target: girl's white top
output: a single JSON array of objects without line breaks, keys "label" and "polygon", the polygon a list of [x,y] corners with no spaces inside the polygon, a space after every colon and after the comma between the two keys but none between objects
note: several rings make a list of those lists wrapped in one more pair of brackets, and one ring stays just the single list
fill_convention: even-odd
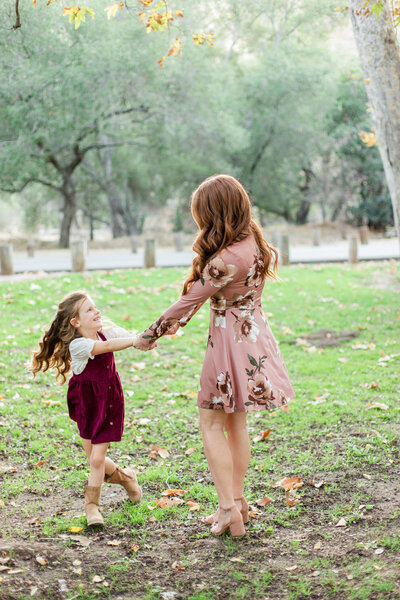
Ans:
[{"label": "girl's white top", "polygon": [[[84,371],[89,359],[93,359],[92,351],[96,341],[101,341],[100,338],[96,340],[89,338],[80,337],[73,339],[69,345],[69,349],[71,357],[71,368],[73,373],[78,375]],[[101,333],[106,337],[107,340],[123,337],[123,338],[132,337],[132,334],[123,328],[116,326],[104,328]]]}]

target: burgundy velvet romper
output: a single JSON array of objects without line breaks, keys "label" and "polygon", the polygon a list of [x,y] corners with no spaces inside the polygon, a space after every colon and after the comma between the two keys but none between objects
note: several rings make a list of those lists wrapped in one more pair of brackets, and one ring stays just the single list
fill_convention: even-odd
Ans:
[{"label": "burgundy velvet romper", "polygon": [[[72,375],[68,385],[67,401],[70,418],[77,422],[80,436],[85,439],[89,439],[94,444],[120,441],[123,433],[124,413],[124,396],[119,376],[116,370],[114,355],[111,351],[107,353],[100,354],[89,360],[82,373]],[[105,342],[106,338],[102,333],[98,333],[100,339]]]}]

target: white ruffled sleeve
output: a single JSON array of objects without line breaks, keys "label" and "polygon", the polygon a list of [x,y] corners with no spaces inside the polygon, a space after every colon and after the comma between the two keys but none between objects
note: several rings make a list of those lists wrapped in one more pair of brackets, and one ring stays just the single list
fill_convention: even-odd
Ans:
[{"label": "white ruffled sleeve", "polygon": [[111,326],[109,327],[104,327],[101,331],[101,333],[105,336],[107,340],[118,338],[125,338],[134,337],[132,333],[128,331],[124,328],[119,326]]},{"label": "white ruffled sleeve", "polygon": [[71,368],[74,374],[78,375],[83,372],[88,362],[89,358],[94,359],[92,352],[96,340],[80,337],[72,340],[69,346],[69,349],[71,357]]}]

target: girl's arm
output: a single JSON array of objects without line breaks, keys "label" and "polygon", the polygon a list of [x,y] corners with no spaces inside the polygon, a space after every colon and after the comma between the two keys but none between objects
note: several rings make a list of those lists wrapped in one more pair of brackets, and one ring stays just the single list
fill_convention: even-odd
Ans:
[{"label": "girl's arm", "polygon": [[[135,336],[130,336],[132,337],[116,338],[104,341],[96,341],[94,345],[91,353],[93,356],[109,352],[113,352],[118,351],[134,346]],[[145,350],[150,350],[156,346],[156,343],[152,343],[147,346]]]},{"label": "girl's arm", "polygon": [[228,283],[232,281],[238,270],[237,265],[227,263],[235,257],[223,250],[223,252],[210,261],[203,271],[201,278],[192,285],[187,293],[165,311],[160,318],[134,340],[133,344],[135,348],[142,350],[148,350],[149,346],[155,343],[158,338],[175,330],[177,325],[182,327],[186,325],[193,316],[209,298],[222,290]]},{"label": "girl's arm", "polygon": [[110,339],[105,341],[96,341],[94,345],[91,353],[93,356],[109,352],[113,352],[122,350],[132,346],[134,339],[134,335],[129,337],[119,338]]}]

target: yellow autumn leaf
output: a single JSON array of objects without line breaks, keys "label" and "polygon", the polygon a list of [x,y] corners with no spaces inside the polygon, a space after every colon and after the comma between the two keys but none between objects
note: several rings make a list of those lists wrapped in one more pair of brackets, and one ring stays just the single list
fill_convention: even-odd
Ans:
[{"label": "yellow autumn leaf", "polygon": [[81,531],[83,528],[84,527],[77,526],[73,526],[69,528],[69,531],[73,533],[77,533]]},{"label": "yellow autumn leaf", "polygon": [[110,19],[115,17],[117,13],[120,8],[120,5],[116,3],[114,4],[109,6],[105,8],[104,9],[104,10],[107,14],[107,19],[110,20]]}]

